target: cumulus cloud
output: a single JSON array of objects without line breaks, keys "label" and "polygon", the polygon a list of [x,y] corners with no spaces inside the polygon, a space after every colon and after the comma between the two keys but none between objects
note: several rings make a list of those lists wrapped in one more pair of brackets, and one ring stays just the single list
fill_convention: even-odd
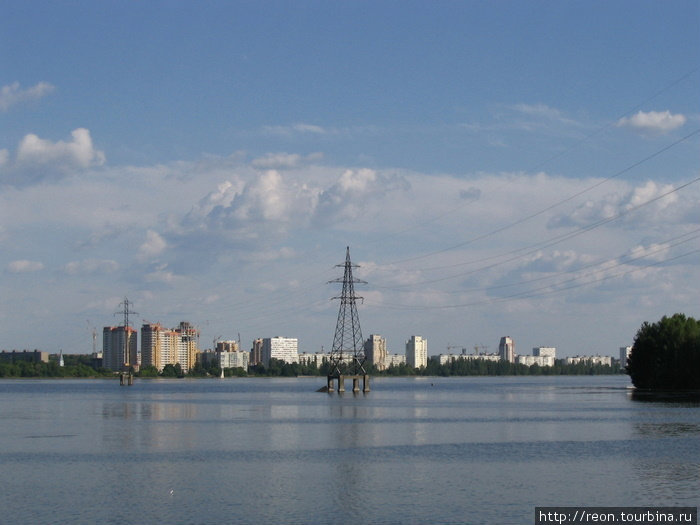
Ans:
[{"label": "cumulus cloud", "polygon": [[664,134],[683,126],[686,121],[686,117],[681,114],[672,114],[667,110],[662,112],[653,111],[647,112],[640,111],[631,117],[623,117],[617,123],[617,127],[627,127],[645,133],[660,134]]},{"label": "cumulus cloud", "polygon": [[140,246],[138,252],[138,256],[140,260],[148,260],[161,254],[167,248],[167,242],[156,231],[148,230],[146,234],[146,239]]},{"label": "cumulus cloud", "polygon": [[310,215],[315,208],[319,191],[309,184],[299,182],[292,176],[283,176],[278,170],[268,170],[261,174],[256,173],[246,181],[236,178],[219,184],[216,189],[205,196],[191,209],[179,224],[179,233],[192,233],[200,236],[206,233],[213,234],[223,234],[219,241],[235,239],[239,241],[251,239],[271,238],[294,227],[303,227],[308,221]]},{"label": "cumulus cloud", "polygon": [[54,142],[40,138],[34,134],[28,134],[22,139],[17,152],[16,163],[20,166],[47,165],[55,165],[82,168],[87,168],[94,165],[102,165],[105,161],[104,153],[94,148],[89,130],[79,127],[71,132],[72,140],[67,142],[62,141]]},{"label": "cumulus cloud", "polygon": [[320,194],[318,208],[315,214],[316,221],[320,223],[335,222],[342,220],[358,219],[372,202],[382,198],[388,193],[398,189],[407,189],[411,186],[404,177],[381,174],[374,170],[365,168],[354,170],[345,170],[335,183]]},{"label": "cumulus cloud", "polygon": [[104,164],[105,160],[105,154],[94,147],[89,130],[82,128],[71,131],[71,140],[54,142],[40,137],[34,134],[25,135],[19,145],[13,161],[7,149],[0,151],[0,166],[4,167],[1,182],[17,186],[25,186],[45,181],[56,181],[76,170],[82,170]]},{"label": "cumulus cloud", "polygon": [[596,200],[588,200],[568,213],[554,215],[547,225],[551,228],[576,226],[580,227],[594,224],[599,221],[613,218],[619,214],[631,211],[641,207],[644,213],[640,215],[636,215],[632,220],[638,223],[646,221],[653,222],[658,214],[672,207],[678,201],[679,197],[677,193],[669,193],[675,188],[671,185],[658,184],[653,181],[648,181],[642,185],[623,192],[614,192]]},{"label": "cumulus cloud", "polygon": [[0,111],[7,111],[13,106],[26,102],[40,99],[52,92],[54,90],[54,86],[47,82],[40,82],[33,86],[23,89],[17,81],[11,84],[3,86],[0,90]]},{"label": "cumulus cloud", "polygon": [[9,263],[6,268],[8,272],[13,273],[26,273],[41,271],[44,267],[43,263],[37,261],[25,260],[16,260]]}]

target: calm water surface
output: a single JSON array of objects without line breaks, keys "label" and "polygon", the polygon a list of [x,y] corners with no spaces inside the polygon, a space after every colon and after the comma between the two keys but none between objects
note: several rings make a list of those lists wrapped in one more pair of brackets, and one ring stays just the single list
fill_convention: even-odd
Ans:
[{"label": "calm water surface", "polygon": [[700,403],[645,402],[632,399],[627,376],[599,377],[374,378],[370,394],[326,394],[314,392],[326,379],[137,380],[130,388],[109,380],[0,380],[0,524],[166,523],[171,524],[532,524],[535,506],[576,505],[617,506],[700,506]]}]

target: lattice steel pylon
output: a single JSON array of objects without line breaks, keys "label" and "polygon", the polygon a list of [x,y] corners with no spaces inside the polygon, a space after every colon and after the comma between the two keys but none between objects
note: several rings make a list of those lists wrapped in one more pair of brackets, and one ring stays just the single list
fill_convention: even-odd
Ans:
[{"label": "lattice steel pylon", "polygon": [[366,375],[364,364],[365,360],[363,342],[359,318],[356,305],[358,299],[362,301],[362,297],[355,295],[354,284],[366,284],[366,281],[354,278],[351,269],[359,267],[351,263],[349,248],[347,246],[345,263],[337,265],[337,267],[344,267],[344,274],[342,278],[329,281],[329,283],[342,283],[342,294],[332,298],[340,300],[339,310],[333,344],[330,357],[330,364],[329,377],[339,377],[346,374],[355,376]]}]

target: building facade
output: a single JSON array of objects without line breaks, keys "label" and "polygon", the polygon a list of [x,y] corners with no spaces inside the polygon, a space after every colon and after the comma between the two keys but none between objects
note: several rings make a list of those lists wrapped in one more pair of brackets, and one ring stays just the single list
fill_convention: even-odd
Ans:
[{"label": "building facade", "polygon": [[388,354],[386,360],[386,364],[387,368],[393,366],[395,367],[407,364],[406,363],[406,356],[403,354]]},{"label": "building facade", "polygon": [[367,362],[373,365],[379,370],[384,370],[388,367],[387,362],[387,356],[386,339],[380,335],[371,334],[364,344],[364,351],[366,362]]},{"label": "building facade", "polygon": [[37,363],[41,362],[48,363],[49,361],[49,353],[37,350],[29,351],[26,350],[20,351],[13,350],[8,352],[4,350],[0,354],[0,362],[10,363],[23,361]]},{"label": "building facade", "polygon": [[103,327],[103,367],[109,370],[116,371],[121,371],[133,367],[136,369],[140,366],[137,341],[137,331],[130,327],[118,326],[120,327]]},{"label": "building facade", "polygon": [[556,347],[535,347],[532,351],[533,356],[547,357],[551,357],[556,359]]},{"label": "building facade", "polygon": [[256,366],[254,365],[262,364],[262,357],[263,339],[259,338],[253,341],[253,345],[250,354],[249,362],[251,366]]},{"label": "building facade", "polygon": [[505,336],[501,338],[499,345],[499,353],[500,359],[511,363],[515,363],[515,344],[513,340],[510,336]]},{"label": "building facade", "polygon": [[536,355],[517,355],[516,358],[516,362],[527,366],[531,366],[536,364],[540,366],[554,366],[555,362],[555,357],[551,356],[543,355],[544,356]]},{"label": "building facade", "polygon": [[141,366],[154,366],[161,372],[167,364],[175,365],[179,363],[183,372],[187,372],[196,362],[198,351],[198,343],[199,333],[190,323],[182,321],[176,329],[167,329],[158,323],[143,323],[141,330]]},{"label": "building facade", "polygon": [[298,354],[298,363],[306,365],[319,367],[326,362],[330,362],[330,355],[322,352],[310,353],[303,352]]},{"label": "building facade", "polygon": [[610,366],[612,363],[612,357],[608,356],[603,356],[597,355],[595,356],[581,356],[567,357],[565,361],[567,365],[568,364],[588,363],[593,365],[597,364]]},{"label": "building facade", "polygon": [[627,362],[631,353],[632,348],[631,346],[627,346],[625,347],[619,347],[619,355],[620,365],[623,369],[627,367]]},{"label": "building facade", "polygon": [[413,335],[406,343],[406,365],[416,368],[427,367],[428,351],[428,345],[427,340],[420,336]]},{"label": "building facade", "polygon": [[267,338],[262,339],[262,354],[261,359],[264,366],[269,367],[270,359],[277,359],[289,363],[298,363],[298,340],[294,338],[279,337]]}]

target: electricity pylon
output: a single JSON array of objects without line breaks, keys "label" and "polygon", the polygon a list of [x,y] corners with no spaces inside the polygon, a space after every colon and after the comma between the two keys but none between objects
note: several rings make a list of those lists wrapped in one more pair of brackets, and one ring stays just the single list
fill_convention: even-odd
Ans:
[{"label": "electricity pylon", "polygon": [[367,282],[353,277],[352,272],[353,267],[359,267],[351,263],[349,248],[347,246],[345,263],[335,267],[344,267],[344,274],[342,278],[329,281],[329,283],[342,283],[342,294],[332,298],[340,300],[339,310],[333,344],[330,357],[330,364],[329,377],[339,377],[344,374],[355,375],[367,375],[363,365],[365,360],[362,335],[356,304],[357,299],[363,301],[362,297],[355,295],[354,284],[365,284]]}]

